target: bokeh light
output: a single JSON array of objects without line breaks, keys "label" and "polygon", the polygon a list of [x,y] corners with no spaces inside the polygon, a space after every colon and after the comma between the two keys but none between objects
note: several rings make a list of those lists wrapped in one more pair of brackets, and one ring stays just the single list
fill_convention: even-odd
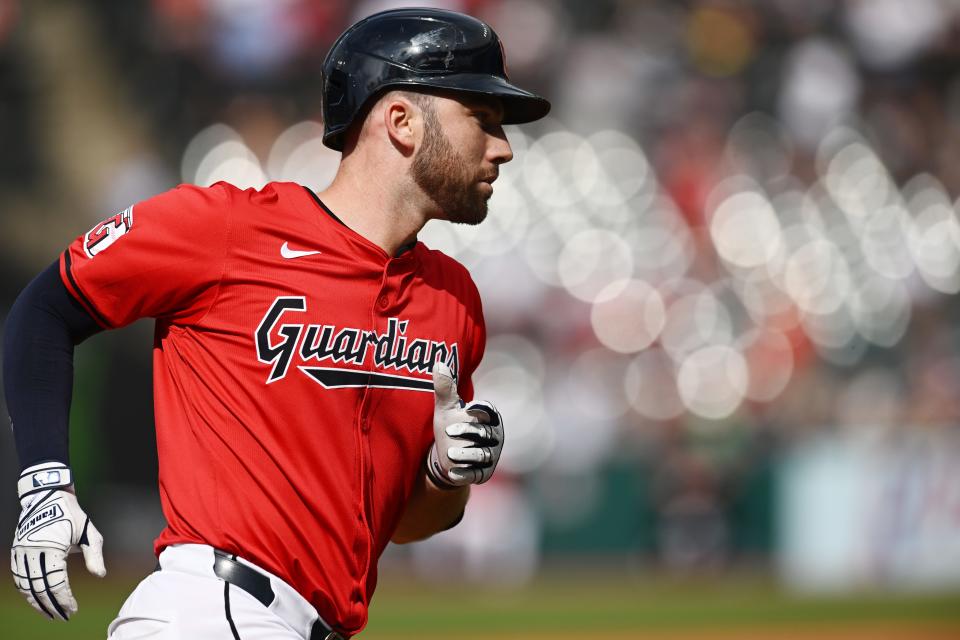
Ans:
[{"label": "bokeh light", "polygon": [[769,201],[760,194],[748,191],[742,191],[732,195],[721,202],[713,213],[710,230],[712,238],[720,257],[738,267],[756,267],[767,263],[780,252],[781,239],[778,219]]},{"label": "bokeh light", "polygon": [[598,295],[593,304],[591,312],[591,323],[599,341],[609,349],[623,353],[634,353],[646,348],[656,339],[663,328],[666,320],[664,303],[658,291],[643,280],[632,280],[626,283],[616,281],[611,283]]},{"label": "bokeh light", "polygon": [[693,413],[704,418],[716,420],[725,418],[732,414],[739,406],[746,394],[749,382],[748,368],[742,355],[734,348],[723,345],[708,345],[688,354],[679,365],[677,376],[677,388],[685,406]]}]

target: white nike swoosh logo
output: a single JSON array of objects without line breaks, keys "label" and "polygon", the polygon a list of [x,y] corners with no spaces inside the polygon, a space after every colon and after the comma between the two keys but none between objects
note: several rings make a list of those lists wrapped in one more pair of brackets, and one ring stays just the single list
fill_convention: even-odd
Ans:
[{"label": "white nike swoosh logo", "polygon": [[283,258],[290,259],[302,257],[319,254],[321,253],[321,251],[313,250],[295,250],[290,248],[287,242],[284,242],[280,250],[281,255]]}]

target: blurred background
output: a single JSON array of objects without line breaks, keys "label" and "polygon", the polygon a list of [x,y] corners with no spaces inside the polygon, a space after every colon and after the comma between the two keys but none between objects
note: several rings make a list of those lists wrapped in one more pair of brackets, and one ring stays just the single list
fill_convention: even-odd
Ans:
[{"label": "blurred background", "polygon": [[[469,636],[472,630],[499,637],[661,637],[960,638],[960,200],[960,4],[954,0],[592,0],[454,0],[414,3],[463,10],[489,21],[504,41],[512,80],[553,100],[550,118],[507,131],[516,159],[502,169],[487,222],[473,229],[430,223],[420,239],[468,265],[482,293],[490,336],[484,363],[474,379],[478,395],[495,399],[508,421],[507,445],[495,480],[477,489],[463,524],[422,544],[389,548],[367,638]],[[320,65],[334,37],[357,18],[405,3],[290,0],[90,0],[84,3],[0,0],[0,318],[25,284],[77,235],[130,204],[184,182],[205,185],[224,179],[244,188],[284,179],[321,189],[332,179],[340,156],[320,144]],[[150,381],[151,321],[92,338],[77,349],[71,452],[83,501],[106,537],[111,578],[96,586],[77,577],[81,612],[72,629],[98,638],[132,585],[154,566],[150,543],[164,525],[158,505]],[[0,536],[8,543],[18,511],[14,487],[18,470],[9,430],[0,430]],[[54,629],[26,607],[12,587],[0,591],[0,610],[25,639]],[[475,589],[477,612],[448,611],[450,583]]]}]

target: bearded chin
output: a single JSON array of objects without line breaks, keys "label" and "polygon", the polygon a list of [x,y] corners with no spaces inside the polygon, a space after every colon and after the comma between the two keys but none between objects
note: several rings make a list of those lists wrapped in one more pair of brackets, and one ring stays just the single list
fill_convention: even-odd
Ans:
[{"label": "bearded chin", "polygon": [[466,169],[464,161],[443,134],[429,128],[423,146],[418,150],[410,170],[415,182],[433,202],[446,220],[458,224],[477,225],[486,218],[488,210],[488,197],[479,191],[479,180]]},{"label": "bearded chin", "polygon": [[481,223],[486,218],[488,211],[488,199],[478,192],[475,183],[466,185],[455,192],[456,199],[452,198],[447,203],[440,203],[441,210],[445,212],[447,221],[458,224],[476,225]]}]

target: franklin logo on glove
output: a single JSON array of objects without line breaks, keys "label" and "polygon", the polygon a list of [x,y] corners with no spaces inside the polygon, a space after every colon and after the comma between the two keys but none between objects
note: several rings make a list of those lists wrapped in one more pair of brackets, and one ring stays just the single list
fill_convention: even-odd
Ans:
[{"label": "franklin logo on glove", "polygon": [[26,522],[19,526],[16,534],[18,538],[22,538],[35,529],[49,524],[54,520],[63,516],[63,511],[58,504],[54,504],[33,516]]}]

